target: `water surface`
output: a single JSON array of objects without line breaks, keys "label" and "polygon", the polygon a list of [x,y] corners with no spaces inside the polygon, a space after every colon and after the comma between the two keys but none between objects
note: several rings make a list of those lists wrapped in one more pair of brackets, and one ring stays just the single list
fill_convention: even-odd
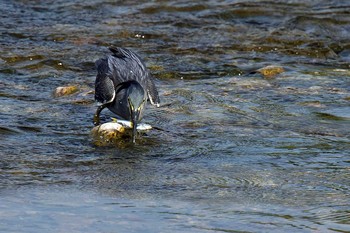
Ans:
[{"label": "water surface", "polygon": [[[7,232],[159,232],[300,232],[350,232],[350,80],[350,4],[346,1],[194,1],[190,3],[174,1],[51,1],[0,1],[0,108],[0,231]],[[133,145],[126,142],[97,147],[90,135],[93,114],[96,108],[93,98],[93,88],[96,71],[93,62],[107,53],[110,45],[128,47],[140,54],[156,79],[163,106],[159,108],[148,107],[143,121],[164,130],[154,130],[144,135]],[[55,88],[74,84],[80,91],[71,95],[60,97],[53,96]],[[256,70],[269,65],[282,67],[285,71],[272,77],[265,77]],[[104,110],[102,119],[107,122],[112,114]]]}]

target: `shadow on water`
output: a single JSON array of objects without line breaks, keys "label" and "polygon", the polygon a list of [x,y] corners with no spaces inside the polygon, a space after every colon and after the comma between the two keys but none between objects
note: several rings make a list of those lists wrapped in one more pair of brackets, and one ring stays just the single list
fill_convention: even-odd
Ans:
[{"label": "shadow on water", "polygon": [[[350,47],[349,38],[350,22],[348,1],[249,1],[216,1],[181,3],[170,1],[145,2],[97,1],[66,1],[12,1],[0,4],[1,29],[0,46],[0,194],[0,231],[46,232],[54,228],[58,231],[81,232],[103,232],[118,229],[122,232],[190,232],[281,231],[348,231],[350,224],[349,189],[350,113],[349,64]],[[154,76],[160,92],[162,108],[148,107],[143,121],[157,128],[141,136],[133,146],[128,139],[97,147],[90,135],[93,114],[96,109],[93,90],[95,75],[94,61],[106,54],[108,45],[129,47],[141,55]],[[63,96],[53,95],[56,87],[71,86],[75,90]],[[102,119],[107,121],[114,115],[104,110]]]}]

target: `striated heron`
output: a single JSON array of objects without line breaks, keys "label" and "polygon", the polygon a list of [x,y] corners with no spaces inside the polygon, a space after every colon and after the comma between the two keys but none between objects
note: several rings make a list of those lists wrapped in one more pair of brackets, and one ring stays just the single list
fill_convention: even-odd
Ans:
[{"label": "striated heron", "polygon": [[100,125],[99,114],[106,107],[121,118],[125,120],[130,120],[132,125],[132,139],[134,143],[137,132],[137,124],[142,119],[147,100],[148,98],[152,105],[159,107],[159,97],[157,89],[150,74],[145,65],[139,56],[130,50],[123,48],[118,48],[112,47],[108,49],[112,52],[112,55],[108,55],[104,58],[100,59],[96,61],[97,73],[95,84],[95,100],[101,103],[94,116],[94,125]]}]

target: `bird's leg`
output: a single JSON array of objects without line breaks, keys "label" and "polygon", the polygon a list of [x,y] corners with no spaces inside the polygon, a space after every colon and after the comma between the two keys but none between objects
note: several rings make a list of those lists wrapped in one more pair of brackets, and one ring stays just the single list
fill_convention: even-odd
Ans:
[{"label": "bird's leg", "polygon": [[100,116],[99,118],[100,113],[107,105],[108,104],[104,104],[100,106],[97,108],[97,109],[95,114],[93,118],[93,122],[95,126],[96,126],[100,124]]}]

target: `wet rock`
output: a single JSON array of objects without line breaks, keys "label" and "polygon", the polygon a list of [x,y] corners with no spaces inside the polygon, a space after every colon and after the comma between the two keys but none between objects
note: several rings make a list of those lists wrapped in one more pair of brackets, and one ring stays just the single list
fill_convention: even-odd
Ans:
[{"label": "wet rock", "polygon": [[57,87],[54,93],[55,98],[56,97],[60,97],[70,95],[77,92],[79,90],[77,86],[73,86],[74,85],[70,86],[65,86]]},{"label": "wet rock", "polygon": [[[127,121],[113,119],[114,121],[113,122],[109,122],[96,126],[91,130],[91,134],[94,141],[94,144],[98,146],[102,146],[114,144],[119,144],[127,142],[129,142],[132,134],[131,125],[131,123]],[[142,124],[138,124],[137,130],[139,133],[143,133],[148,131],[152,129],[152,126],[151,126],[147,124],[140,123]]]},{"label": "wet rock", "polygon": [[257,70],[257,72],[261,73],[265,78],[272,78],[279,74],[283,73],[284,71],[285,73],[285,69],[282,67],[280,66],[271,65],[264,67]]},{"label": "wet rock", "polygon": [[169,71],[171,72],[160,72],[154,75],[158,78],[161,79],[178,79],[180,76],[181,75],[176,72]]},{"label": "wet rock", "polygon": [[95,139],[107,141],[111,141],[112,140],[117,139],[123,136],[126,130],[124,126],[121,124],[113,122],[109,122],[94,127],[91,132],[91,134],[93,137]]},{"label": "wet rock", "polygon": [[150,65],[148,65],[148,69],[149,69],[153,72],[165,71],[163,70],[165,70],[163,66],[152,64]]}]

